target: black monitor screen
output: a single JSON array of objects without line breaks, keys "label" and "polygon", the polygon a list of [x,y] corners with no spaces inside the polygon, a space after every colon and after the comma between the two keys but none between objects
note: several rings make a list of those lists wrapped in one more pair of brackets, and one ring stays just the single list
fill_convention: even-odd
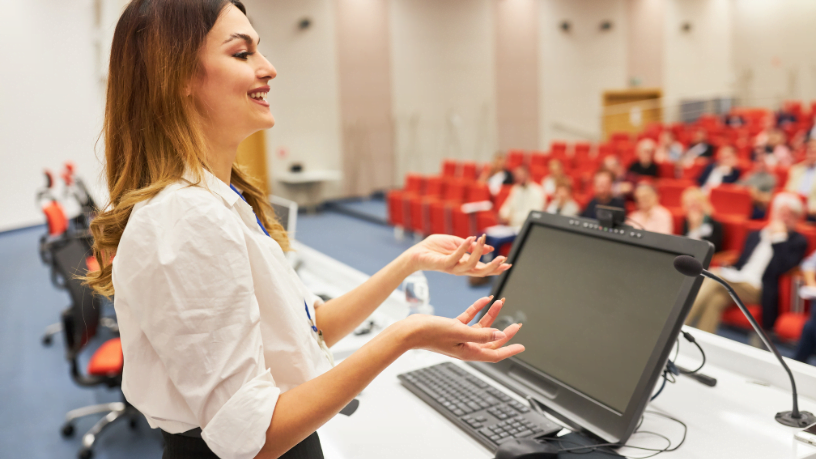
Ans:
[{"label": "black monitor screen", "polygon": [[518,356],[521,361],[621,414],[625,412],[672,311],[685,278],[674,269],[673,261],[677,254],[661,251],[539,225],[532,226],[499,294],[507,299],[502,316],[525,324],[513,341],[525,345],[526,351]]}]

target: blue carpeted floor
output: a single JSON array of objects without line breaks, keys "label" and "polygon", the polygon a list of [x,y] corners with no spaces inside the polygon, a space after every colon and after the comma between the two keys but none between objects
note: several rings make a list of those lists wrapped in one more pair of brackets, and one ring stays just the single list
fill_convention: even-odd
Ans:
[{"label": "blue carpeted floor", "polygon": [[[46,326],[58,320],[60,310],[69,304],[67,294],[51,286],[48,271],[39,260],[36,241],[45,230],[41,227],[27,229],[0,234],[0,318],[0,457],[36,459],[73,458],[80,447],[80,436],[99,418],[94,415],[77,423],[77,436],[64,440],[59,433],[66,411],[87,405],[118,400],[118,392],[100,388],[79,388],[71,380],[59,337],[50,348],[43,347],[39,341]],[[298,223],[298,237],[302,242],[368,274],[373,274],[411,245],[410,238],[401,242],[395,241],[392,228],[334,212],[302,214]],[[131,430],[125,422],[104,433],[97,446],[95,458],[159,458],[161,454],[161,439],[159,433],[150,429],[142,418],[136,430]],[[489,294],[490,287],[469,288],[465,278],[435,273],[427,273],[430,285],[431,301],[439,315],[454,317],[481,296]],[[745,342],[747,336],[741,331],[723,329],[720,334]],[[783,346],[782,352],[789,356],[792,349]],[[97,343],[107,337],[100,336]]]}]

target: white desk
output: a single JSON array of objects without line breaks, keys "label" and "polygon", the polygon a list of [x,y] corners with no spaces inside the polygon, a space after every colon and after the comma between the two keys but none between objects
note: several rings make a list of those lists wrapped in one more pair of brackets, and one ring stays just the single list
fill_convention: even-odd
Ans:
[{"label": "white desk", "polygon": [[[646,409],[660,411],[683,421],[689,426],[686,442],[678,451],[657,456],[678,459],[729,458],[752,459],[816,459],[816,448],[796,441],[793,436],[797,429],[783,426],[774,420],[774,413],[790,409],[789,381],[772,354],[714,335],[692,329],[694,336],[705,350],[708,360],[703,372],[718,379],[717,387],[711,388],[681,375],[675,385],[668,384],[663,393]],[[423,351],[411,351],[403,356],[373,381],[359,396],[360,406],[351,417],[337,416],[319,430],[326,459],[406,458],[487,459],[493,457],[488,451],[407,390],[398,381],[395,375],[451,359]],[[342,293],[363,282],[367,276],[311,249],[296,245],[304,263],[301,274],[309,285]],[[801,409],[816,412],[816,367],[788,360],[797,380]],[[647,414],[641,430],[655,431],[667,436],[676,444],[682,436],[682,426],[661,417]],[[383,320],[395,320],[406,315],[400,308],[400,295],[394,294],[376,314]],[[698,348],[683,341],[678,363],[690,369],[699,362]],[[665,440],[644,434],[633,436],[629,444],[655,448],[665,448]],[[341,358],[370,338],[348,338],[338,344]],[[635,458],[645,456],[646,452],[623,448],[618,453]],[[459,363],[468,370],[475,372],[469,366]],[[326,287],[320,287],[321,280],[326,282]],[[521,401],[521,397],[507,393]]]},{"label": "white desk", "polygon": [[[316,207],[322,203],[322,185],[327,182],[343,180],[341,171],[327,170],[307,170],[300,172],[280,172],[274,176],[274,180],[283,185],[283,196],[296,202],[301,206],[308,208]],[[275,191],[281,192],[280,186]]]}]

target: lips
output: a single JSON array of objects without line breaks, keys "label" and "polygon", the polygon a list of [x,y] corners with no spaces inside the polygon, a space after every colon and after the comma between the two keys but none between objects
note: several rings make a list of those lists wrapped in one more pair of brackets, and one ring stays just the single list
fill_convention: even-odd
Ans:
[{"label": "lips", "polygon": [[254,102],[266,107],[270,106],[266,100],[267,95],[270,89],[268,86],[263,86],[265,87],[256,88],[252,90],[247,93],[248,97]]}]

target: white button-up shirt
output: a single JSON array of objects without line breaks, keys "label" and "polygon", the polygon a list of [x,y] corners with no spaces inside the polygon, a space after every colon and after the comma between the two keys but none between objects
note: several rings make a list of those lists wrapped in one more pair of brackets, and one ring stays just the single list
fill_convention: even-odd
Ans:
[{"label": "white button-up shirt", "polygon": [[124,356],[122,389],[128,401],[145,415],[151,427],[177,434],[200,426],[205,443],[221,458],[253,458],[261,449],[279,394],[303,383],[332,368],[305,311],[314,319],[317,298],[308,291],[288,263],[280,246],[262,231],[250,206],[230,187],[206,171],[200,184],[192,187],[190,177],[166,188],[153,198],[134,206],[113,261],[114,303],[119,325]]}]

